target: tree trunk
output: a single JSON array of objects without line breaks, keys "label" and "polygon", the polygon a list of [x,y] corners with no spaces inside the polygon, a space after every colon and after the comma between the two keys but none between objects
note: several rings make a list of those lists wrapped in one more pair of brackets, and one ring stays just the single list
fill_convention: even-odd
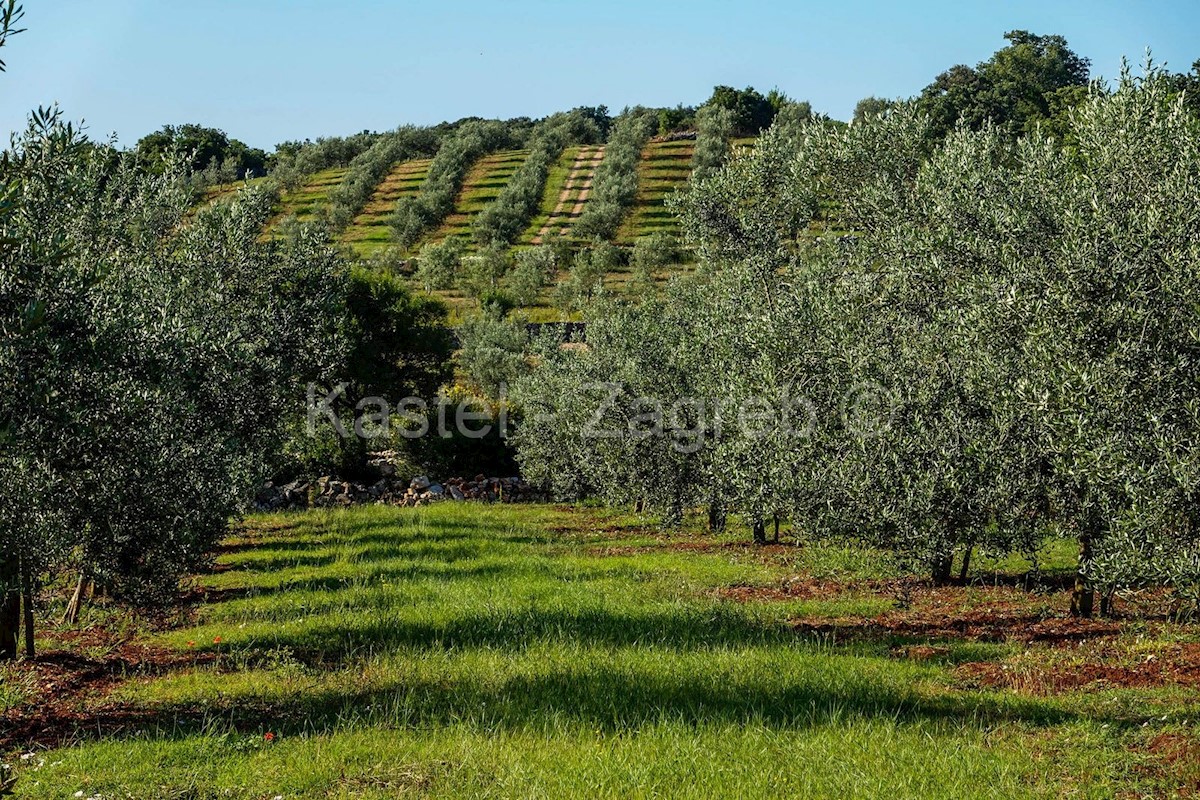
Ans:
[{"label": "tree trunk", "polygon": [[710,532],[720,532],[725,530],[726,524],[726,511],[715,498],[709,505],[708,512],[708,525]]},{"label": "tree trunk", "polygon": [[752,527],[754,545],[764,545],[767,543],[765,522],[762,517],[756,516],[753,520]]},{"label": "tree trunk", "polygon": [[777,513],[774,517],[774,528],[773,543],[778,544],[780,541],[780,519]]},{"label": "tree trunk", "polygon": [[1087,568],[1090,564],[1092,559],[1092,537],[1090,531],[1079,535],[1079,546],[1078,567],[1071,602],[1071,614],[1076,617],[1091,618],[1094,612],[1095,592],[1086,575]]},{"label": "tree trunk", "polygon": [[63,618],[63,623],[72,625],[77,624],[82,605],[86,600],[88,589],[89,580],[85,571],[81,571],[76,587],[67,605]]},{"label": "tree trunk", "polygon": [[960,570],[959,579],[959,584],[965,586],[967,582],[970,562],[973,551],[973,546],[969,545],[964,553]]},{"label": "tree trunk", "polygon": [[20,594],[17,579],[17,570],[13,569],[11,564],[0,564],[0,661],[12,660],[17,657],[20,628]]},{"label": "tree trunk", "polygon": [[933,584],[939,586],[944,586],[950,583],[952,573],[953,559],[953,553],[948,554],[940,554],[934,557],[931,566],[931,576]]},{"label": "tree trunk", "polygon": [[33,595],[33,584],[31,572],[26,564],[22,571],[22,588],[21,593],[23,612],[24,644],[25,658],[30,659],[35,658]]}]

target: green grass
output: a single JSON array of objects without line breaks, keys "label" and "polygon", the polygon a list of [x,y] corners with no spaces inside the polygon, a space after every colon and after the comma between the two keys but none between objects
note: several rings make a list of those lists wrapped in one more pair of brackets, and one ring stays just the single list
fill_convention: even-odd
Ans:
[{"label": "green grass", "polygon": [[691,160],[695,144],[691,139],[663,142],[651,142],[643,150],[638,169],[639,188],[637,201],[632,212],[622,225],[617,237],[618,244],[632,245],[638,238],[655,233],[679,234],[677,217],[666,207],[666,197],[685,185],[691,173]]},{"label": "green grass", "polygon": [[335,167],[313,174],[305,183],[293,191],[285,192],[280,199],[280,205],[276,220],[293,215],[301,222],[313,221],[319,212],[329,201],[329,192],[339,184],[349,168]]},{"label": "green grass", "polygon": [[603,158],[603,146],[592,146],[568,148],[557,163],[548,178],[539,213],[522,237],[521,242],[527,244],[543,243],[551,237],[563,234],[570,236],[572,227],[581,214],[591,190],[595,172]]},{"label": "green grass", "polygon": [[538,212],[520,238],[518,244],[531,245],[547,223],[558,206],[560,197],[571,172],[576,159],[584,148],[579,146],[565,148],[548,173]]},{"label": "green grass", "polygon": [[156,635],[155,643],[196,657],[193,666],[126,682],[116,693],[138,724],[98,740],[82,725],[76,745],[40,754],[40,766],[22,766],[15,796],[135,798],[520,797],[1107,797],[1161,789],[1140,747],[1153,733],[1185,724],[1160,702],[1183,703],[1178,694],[1139,692],[1117,703],[1106,694],[1036,697],[1009,691],[964,689],[951,671],[962,660],[1013,658],[1015,647],[951,641],[937,660],[899,659],[889,638],[846,643],[794,633],[787,621],[808,615],[881,613],[887,600],[855,593],[819,601],[738,603],[720,597],[721,587],[775,585],[798,572],[842,580],[899,573],[886,555],[815,542],[782,559],[733,545],[745,532],[731,531],[697,551],[678,546],[702,540],[694,528],[666,536],[614,511],[445,504],[417,510],[377,507],[256,517],[225,546],[215,572],[200,579],[211,594],[188,627]]},{"label": "green grass", "polygon": [[350,245],[359,256],[368,257],[392,244],[389,220],[398,200],[403,197],[414,197],[419,193],[420,187],[427,175],[432,159],[418,159],[397,164],[376,190],[362,211],[347,228],[342,237],[343,241]]}]

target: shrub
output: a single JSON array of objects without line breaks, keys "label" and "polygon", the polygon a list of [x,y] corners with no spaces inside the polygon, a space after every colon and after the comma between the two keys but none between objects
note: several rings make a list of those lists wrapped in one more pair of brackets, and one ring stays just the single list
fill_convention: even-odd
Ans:
[{"label": "shrub", "polygon": [[441,242],[427,244],[420,251],[415,276],[426,292],[449,290],[457,284],[466,247],[461,238],[451,236]]},{"label": "shrub", "polygon": [[509,276],[508,284],[518,305],[524,307],[532,306],[536,303],[543,289],[553,280],[557,270],[557,263],[553,249],[548,244],[517,251],[515,255],[515,265]]}]

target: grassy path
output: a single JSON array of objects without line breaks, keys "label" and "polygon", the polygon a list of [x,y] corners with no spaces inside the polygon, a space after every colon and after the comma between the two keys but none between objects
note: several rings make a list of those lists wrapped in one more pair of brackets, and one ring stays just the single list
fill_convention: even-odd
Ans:
[{"label": "grassy path", "polygon": [[403,197],[416,196],[428,172],[432,159],[417,159],[397,164],[376,190],[362,211],[343,232],[342,240],[351,245],[360,256],[369,256],[391,244],[389,221],[398,200]]},{"label": "grassy path", "polygon": [[551,235],[568,234],[571,226],[582,213],[585,204],[590,193],[595,171],[603,159],[605,149],[603,145],[578,148],[574,161],[564,180],[558,188],[558,198],[552,210],[544,217],[534,221],[534,225],[540,224],[535,235],[529,240],[533,244],[541,244]]},{"label": "grassy path", "polygon": [[[785,797],[830,798],[1111,797],[1164,791],[1200,777],[1153,751],[1162,736],[1185,738],[1200,709],[1196,690],[1173,686],[1040,693],[973,685],[967,665],[1017,663],[1035,645],[1015,640],[917,637],[885,623],[939,608],[942,615],[991,608],[998,615],[1021,598],[998,588],[912,595],[910,610],[898,609],[888,581],[904,580],[882,555],[820,544],[752,549],[735,534],[715,539],[690,531],[665,536],[608,513],[556,508],[446,504],[414,511],[382,507],[255,517],[225,546],[214,572],[201,578],[203,601],[187,626],[141,638],[174,656],[169,667],[120,682],[108,696],[92,700],[69,745],[19,760],[16,797],[194,798],[595,797]],[[1183,642],[1189,628],[1152,641]],[[1127,646],[1148,647],[1145,628]],[[1038,602],[1057,615],[1057,597]]]}]

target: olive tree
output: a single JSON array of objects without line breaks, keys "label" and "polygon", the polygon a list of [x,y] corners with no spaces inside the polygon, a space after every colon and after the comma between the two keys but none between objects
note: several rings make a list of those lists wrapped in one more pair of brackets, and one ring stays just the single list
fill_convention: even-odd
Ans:
[{"label": "olive tree", "polygon": [[0,160],[9,203],[0,222],[0,385],[4,398],[0,411],[0,572],[5,599],[0,617],[0,657],[12,657],[17,636],[12,601],[18,591],[26,597],[26,651],[32,651],[30,600],[40,576],[60,566],[76,565],[115,594],[145,603],[174,588],[180,574],[197,566],[270,468],[291,409],[303,401],[305,380],[321,377],[334,364],[339,297],[336,251],[316,235],[284,242],[260,241],[274,199],[267,193],[246,190],[232,202],[193,213],[182,164],[150,176],[129,155],[114,162],[51,112],[39,112]]},{"label": "olive tree", "polygon": [[1045,446],[1052,469],[1056,513],[1079,541],[1079,575],[1072,605],[1077,614],[1093,614],[1097,588],[1105,601],[1115,589],[1161,582],[1193,588],[1200,579],[1197,530],[1200,424],[1197,299],[1200,295],[1195,211],[1200,205],[1200,128],[1166,75],[1150,67],[1142,79],[1125,72],[1112,94],[1096,92],[1069,115],[1072,147],[1048,159],[1036,139],[1025,145],[1025,180],[1042,186],[1049,234],[1035,260],[1036,284],[1021,300],[1034,321],[1027,351],[1032,368],[1025,396],[1041,413]]}]

